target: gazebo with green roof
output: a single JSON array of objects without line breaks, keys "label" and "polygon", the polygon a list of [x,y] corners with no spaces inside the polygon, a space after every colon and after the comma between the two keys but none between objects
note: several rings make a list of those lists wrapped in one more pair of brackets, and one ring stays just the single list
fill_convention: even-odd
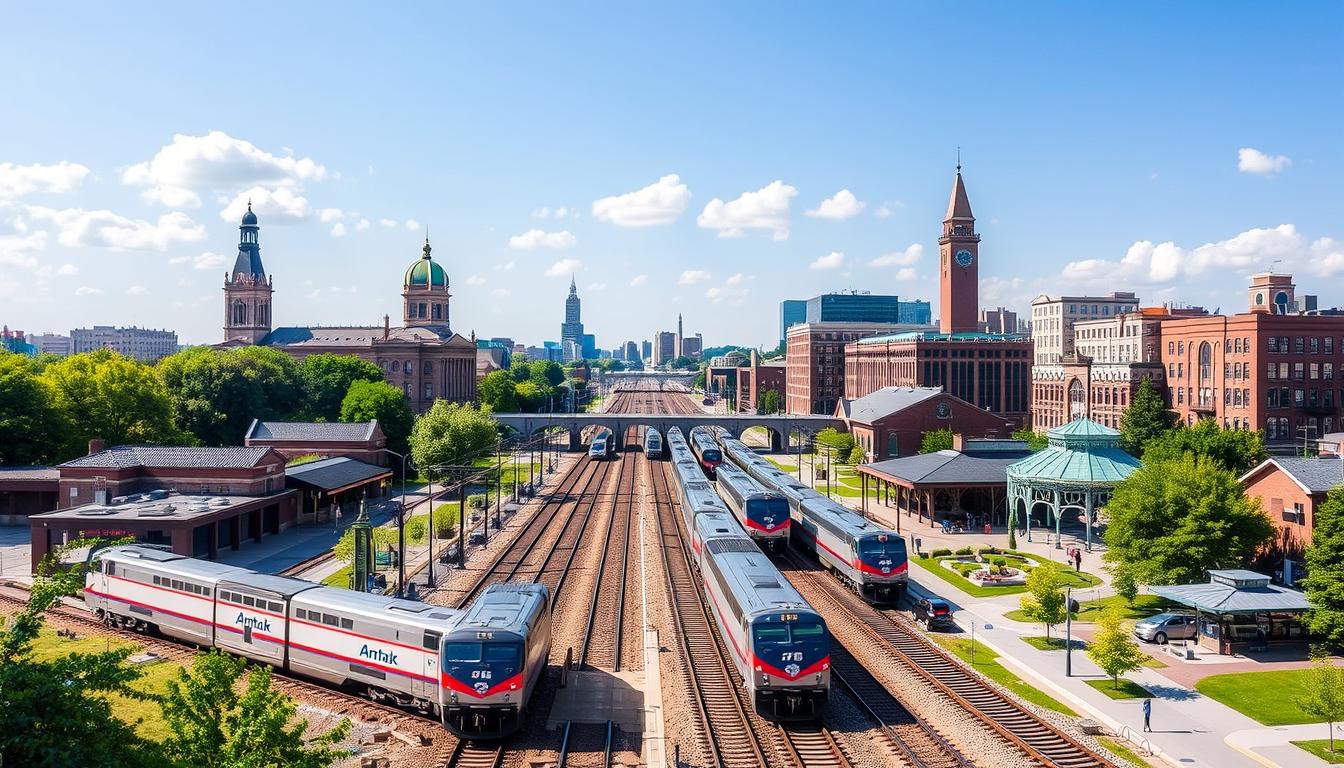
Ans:
[{"label": "gazebo with green roof", "polygon": [[1025,525],[1027,536],[1031,541],[1031,514],[1043,507],[1045,523],[1054,520],[1056,544],[1059,548],[1060,520],[1069,510],[1077,510],[1084,522],[1086,547],[1090,551],[1092,531],[1098,509],[1106,505],[1115,486],[1139,468],[1140,463],[1119,446],[1120,432],[1082,417],[1048,431],[1048,447],[1007,467],[1009,526],[1017,526],[1019,518]]}]

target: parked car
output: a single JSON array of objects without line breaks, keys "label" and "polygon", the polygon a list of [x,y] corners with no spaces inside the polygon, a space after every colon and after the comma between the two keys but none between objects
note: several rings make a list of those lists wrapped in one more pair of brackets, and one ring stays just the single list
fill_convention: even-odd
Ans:
[{"label": "parked car", "polygon": [[1161,613],[1137,622],[1133,631],[1135,636],[1143,640],[1160,644],[1164,644],[1169,640],[1180,639],[1184,640],[1197,638],[1198,629],[1195,617],[1190,615],[1169,613]]},{"label": "parked car", "polygon": [[921,598],[914,601],[912,609],[912,613],[916,622],[923,623],[926,629],[931,631],[936,628],[948,629],[953,626],[953,612],[950,604],[943,600],[935,598]]}]

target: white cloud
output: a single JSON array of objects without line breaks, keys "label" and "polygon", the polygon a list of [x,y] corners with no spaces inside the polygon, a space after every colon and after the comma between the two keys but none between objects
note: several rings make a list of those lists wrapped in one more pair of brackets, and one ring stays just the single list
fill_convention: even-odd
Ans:
[{"label": "white cloud", "polygon": [[317,214],[320,222],[324,224],[336,222],[345,218],[345,212],[338,208],[324,208],[318,210]]},{"label": "white cloud", "polygon": [[356,231],[363,231],[368,230],[371,226],[370,220],[361,218],[356,226]]},{"label": "white cloud", "polygon": [[587,286],[588,290],[595,291],[601,291],[607,289],[607,283],[603,282],[595,282],[591,283]]},{"label": "white cloud", "polygon": [[392,228],[398,226],[398,222],[394,219],[386,218],[379,218],[379,225],[388,228]]},{"label": "white cloud", "polygon": [[708,271],[702,270],[686,270],[682,272],[678,282],[679,285],[692,285],[704,282],[710,279],[711,275]]},{"label": "white cloud", "polygon": [[332,237],[344,237],[347,233],[347,228],[343,222],[337,222],[332,228],[330,232]]},{"label": "white cloud", "polygon": [[896,210],[904,208],[905,204],[899,200],[884,201],[875,209],[874,214],[877,218],[889,218]]},{"label": "white cloud", "polygon": [[125,293],[131,296],[143,296],[148,294],[149,292],[144,286],[136,285],[128,287]]},{"label": "white cloud", "polygon": [[533,210],[530,214],[532,218],[543,219],[548,219],[550,216],[550,208],[544,206]]},{"label": "white cloud", "polygon": [[818,258],[809,264],[809,269],[814,270],[832,270],[841,267],[844,263],[845,257],[843,253],[837,251]]},{"label": "white cloud", "polygon": [[726,280],[724,285],[711,287],[706,290],[705,297],[715,304],[727,303],[732,306],[742,306],[750,293],[750,289],[743,283],[750,281],[752,278],[741,273],[737,273]]},{"label": "white cloud", "polygon": [[479,275],[474,274],[466,278],[465,284],[469,286],[477,286],[485,284],[486,279]]},{"label": "white cloud", "polygon": [[35,268],[39,262],[31,252],[44,249],[48,236],[44,230],[23,235],[0,235],[0,265],[15,266],[27,269]]},{"label": "white cloud", "polygon": [[554,262],[551,267],[546,270],[544,275],[548,277],[556,277],[569,275],[577,271],[581,268],[582,264],[578,259],[566,258]]},{"label": "white cloud", "polygon": [[505,288],[496,288],[491,291],[491,296],[502,298],[507,297],[512,295],[512,290]]},{"label": "white cloud", "polygon": [[888,252],[874,259],[869,263],[871,267],[905,266],[911,265],[919,261],[922,257],[924,248],[922,244],[915,243],[900,251]]},{"label": "white cloud", "polygon": [[216,269],[225,265],[228,261],[228,257],[222,254],[218,254],[211,252],[205,252],[193,258],[193,267],[198,270]]},{"label": "white cloud", "polygon": [[553,217],[556,219],[561,219],[569,214],[569,209],[566,207],[559,207],[554,210]]},{"label": "white cloud", "polygon": [[791,199],[797,195],[797,189],[778,180],[757,191],[744,193],[734,200],[726,202],[718,198],[711,200],[697,218],[699,227],[717,230],[719,237],[740,237],[749,229],[769,230],[776,241],[788,240],[789,234],[789,208]]},{"label": "white cloud", "polygon": [[691,197],[690,189],[682,182],[677,174],[667,174],[656,182],[633,192],[601,198],[592,203],[591,213],[596,219],[624,227],[644,227],[672,223],[683,213]]},{"label": "white cloud", "polygon": [[80,286],[75,290],[75,295],[79,296],[98,295],[102,295],[104,291],[98,288],[87,286]]},{"label": "white cloud", "polygon": [[646,274],[640,274],[632,277],[628,284],[632,287],[636,287],[644,285],[648,282],[649,276]]},{"label": "white cloud", "polygon": [[912,281],[916,279],[917,275],[916,269],[912,267],[902,267],[896,271],[893,277],[898,281]]},{"label": "white cloud", "polygon": [[1265,175],[1279,172],[1291,164],[1291,159],[1284,155],[1270,155],[1253,148],[1246,147],[1238,149],[1238,168],[1239,172]]},{"label": "white cloud", "polygon": [[54,274],[59,277],[64,277],[79,275],[79,269],[74,265],[69,263],[65,263],[55,270]]},{"label": "white cloud", "polygon": [[39,164],[21,165],[10,163],[0,163],[0,200],[12,200],[28,194],[37,193],[63,193],[71,191],[81,184],[89,173],[89,169],[82,165],[65,161],[56,164],[46,165]]},{"label": "white cloud", "polygon": [[1331,277],[1344,273],[1344,243],[1329,237],[1323,237],[1314,241],[1310,246],[1308,256],[1310,266],[1308,270],[1320,276]]},{"label": "white cloud", "polygon": [[738,285],[751,278],[746,277],[743,273],[737,273],[727,278],[725,285],[734,286]]},{"label": "white cloud", "polygon": [[512,260],[501,264],[496,265],[495,268],[498,271],[514,271],[516,264],[516,262]]},{"label": "white cloud", "polygon": [[532,229],[523,234],[510,237],[508,243],[510,248],[521,250],[531,250],[542,248],[564,250],[574,247],[578,241],[568,230],[556,232],[546,232],[540,229]]},{"label": "white cloud", "polygon": [[89,246],[133,250],[167,250],[174,242],[196,242],[205,238],[205,228],[180,211],[161,215],[155,222],[124,217],[107,210],[55,209],[29,205],[26,210],[34,222],[48,222],[56,227],[58,243],[68,247]]},{"label": "white cloud", "polygon": [[846,220],[860,214],[866,205],[860,201],[847,189],[842,189],[833,196],[822,201],[817,208],[805,211],[806,216],[838,221]]},{"label": "white cloud", "polygon": [[122,175],[122,183],[143,187],[142,197],[173,207],[196,207],[201,205],[201,191],[232,193],[237,189],[251,186],[292,187],[307,181],[319,181],[328,178],[327,169],[312,159],[273,155],[245,140],[235,138],[221,131],[213,131],[204,136],[175,135],[171,143],[160,148],[151,160],[130,166]]},{"label": "white cloud", "polygon": [[299,193],[289,187],[280,187],[273,189],[257,186],[236,194],[226,207],[221,210],[220,218],[226,222],[235,223],[239,221],[246,211],[250,200],[253,212],[257,215],[263,224],[278,223],[291,223],[309,217],[312,213],[309,201]]},{"label": "white cloud", "polygon": [[404,223],[404,227],[408,230],[417,230],[420,228],[420,224],[416,220],[412,219],[407,219]]}]

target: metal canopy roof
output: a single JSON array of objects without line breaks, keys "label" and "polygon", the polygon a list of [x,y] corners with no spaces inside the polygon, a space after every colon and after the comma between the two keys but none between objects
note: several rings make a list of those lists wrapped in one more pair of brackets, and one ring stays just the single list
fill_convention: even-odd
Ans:
[{"label": "metal canopy roof", "polygon": [[1076,484],[1114,486],[1138,469],[1140,465],[1139,461],[1118,446],[1119,432],[1082,417],[1047,432],[1050,446],[1010,466],[1007,471],[1009,478],[1022,481],[1042,480]]},{"label": "metal canopy roof", "polygon": [[1303,594],[1267,583],[1269,577],[1245,571],[1217,572],[1240,576],[1248,574],[1257,578],[1248,581],[1264,580],[1263,586],[1237,587],[1222,583],[1194,584],[1150,587],[1154,594],[1205,612],[1225,615],[1267,612],[1300,612],[1308,610],[1310,606]]},{"label": "metal canopy roof", "polygon": [[359,486],[369,482],[392,476],[392,470],[346,457],[335,457],[306,463],[286,468],[286,475],[288,479],[314,487],[329,493],[335,493]]}]

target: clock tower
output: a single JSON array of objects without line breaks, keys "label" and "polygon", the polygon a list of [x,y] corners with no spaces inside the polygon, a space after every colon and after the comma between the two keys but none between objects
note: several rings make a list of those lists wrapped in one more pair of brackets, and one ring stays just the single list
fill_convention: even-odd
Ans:
[{"label": "clock tower", "polygon": [[981,237],[975,232],[974,219],[962,177],[959,163],[939,243],[940,261],[940,331],[945,334],[960,332],[974,332],[978,330],[978,245]]}]

